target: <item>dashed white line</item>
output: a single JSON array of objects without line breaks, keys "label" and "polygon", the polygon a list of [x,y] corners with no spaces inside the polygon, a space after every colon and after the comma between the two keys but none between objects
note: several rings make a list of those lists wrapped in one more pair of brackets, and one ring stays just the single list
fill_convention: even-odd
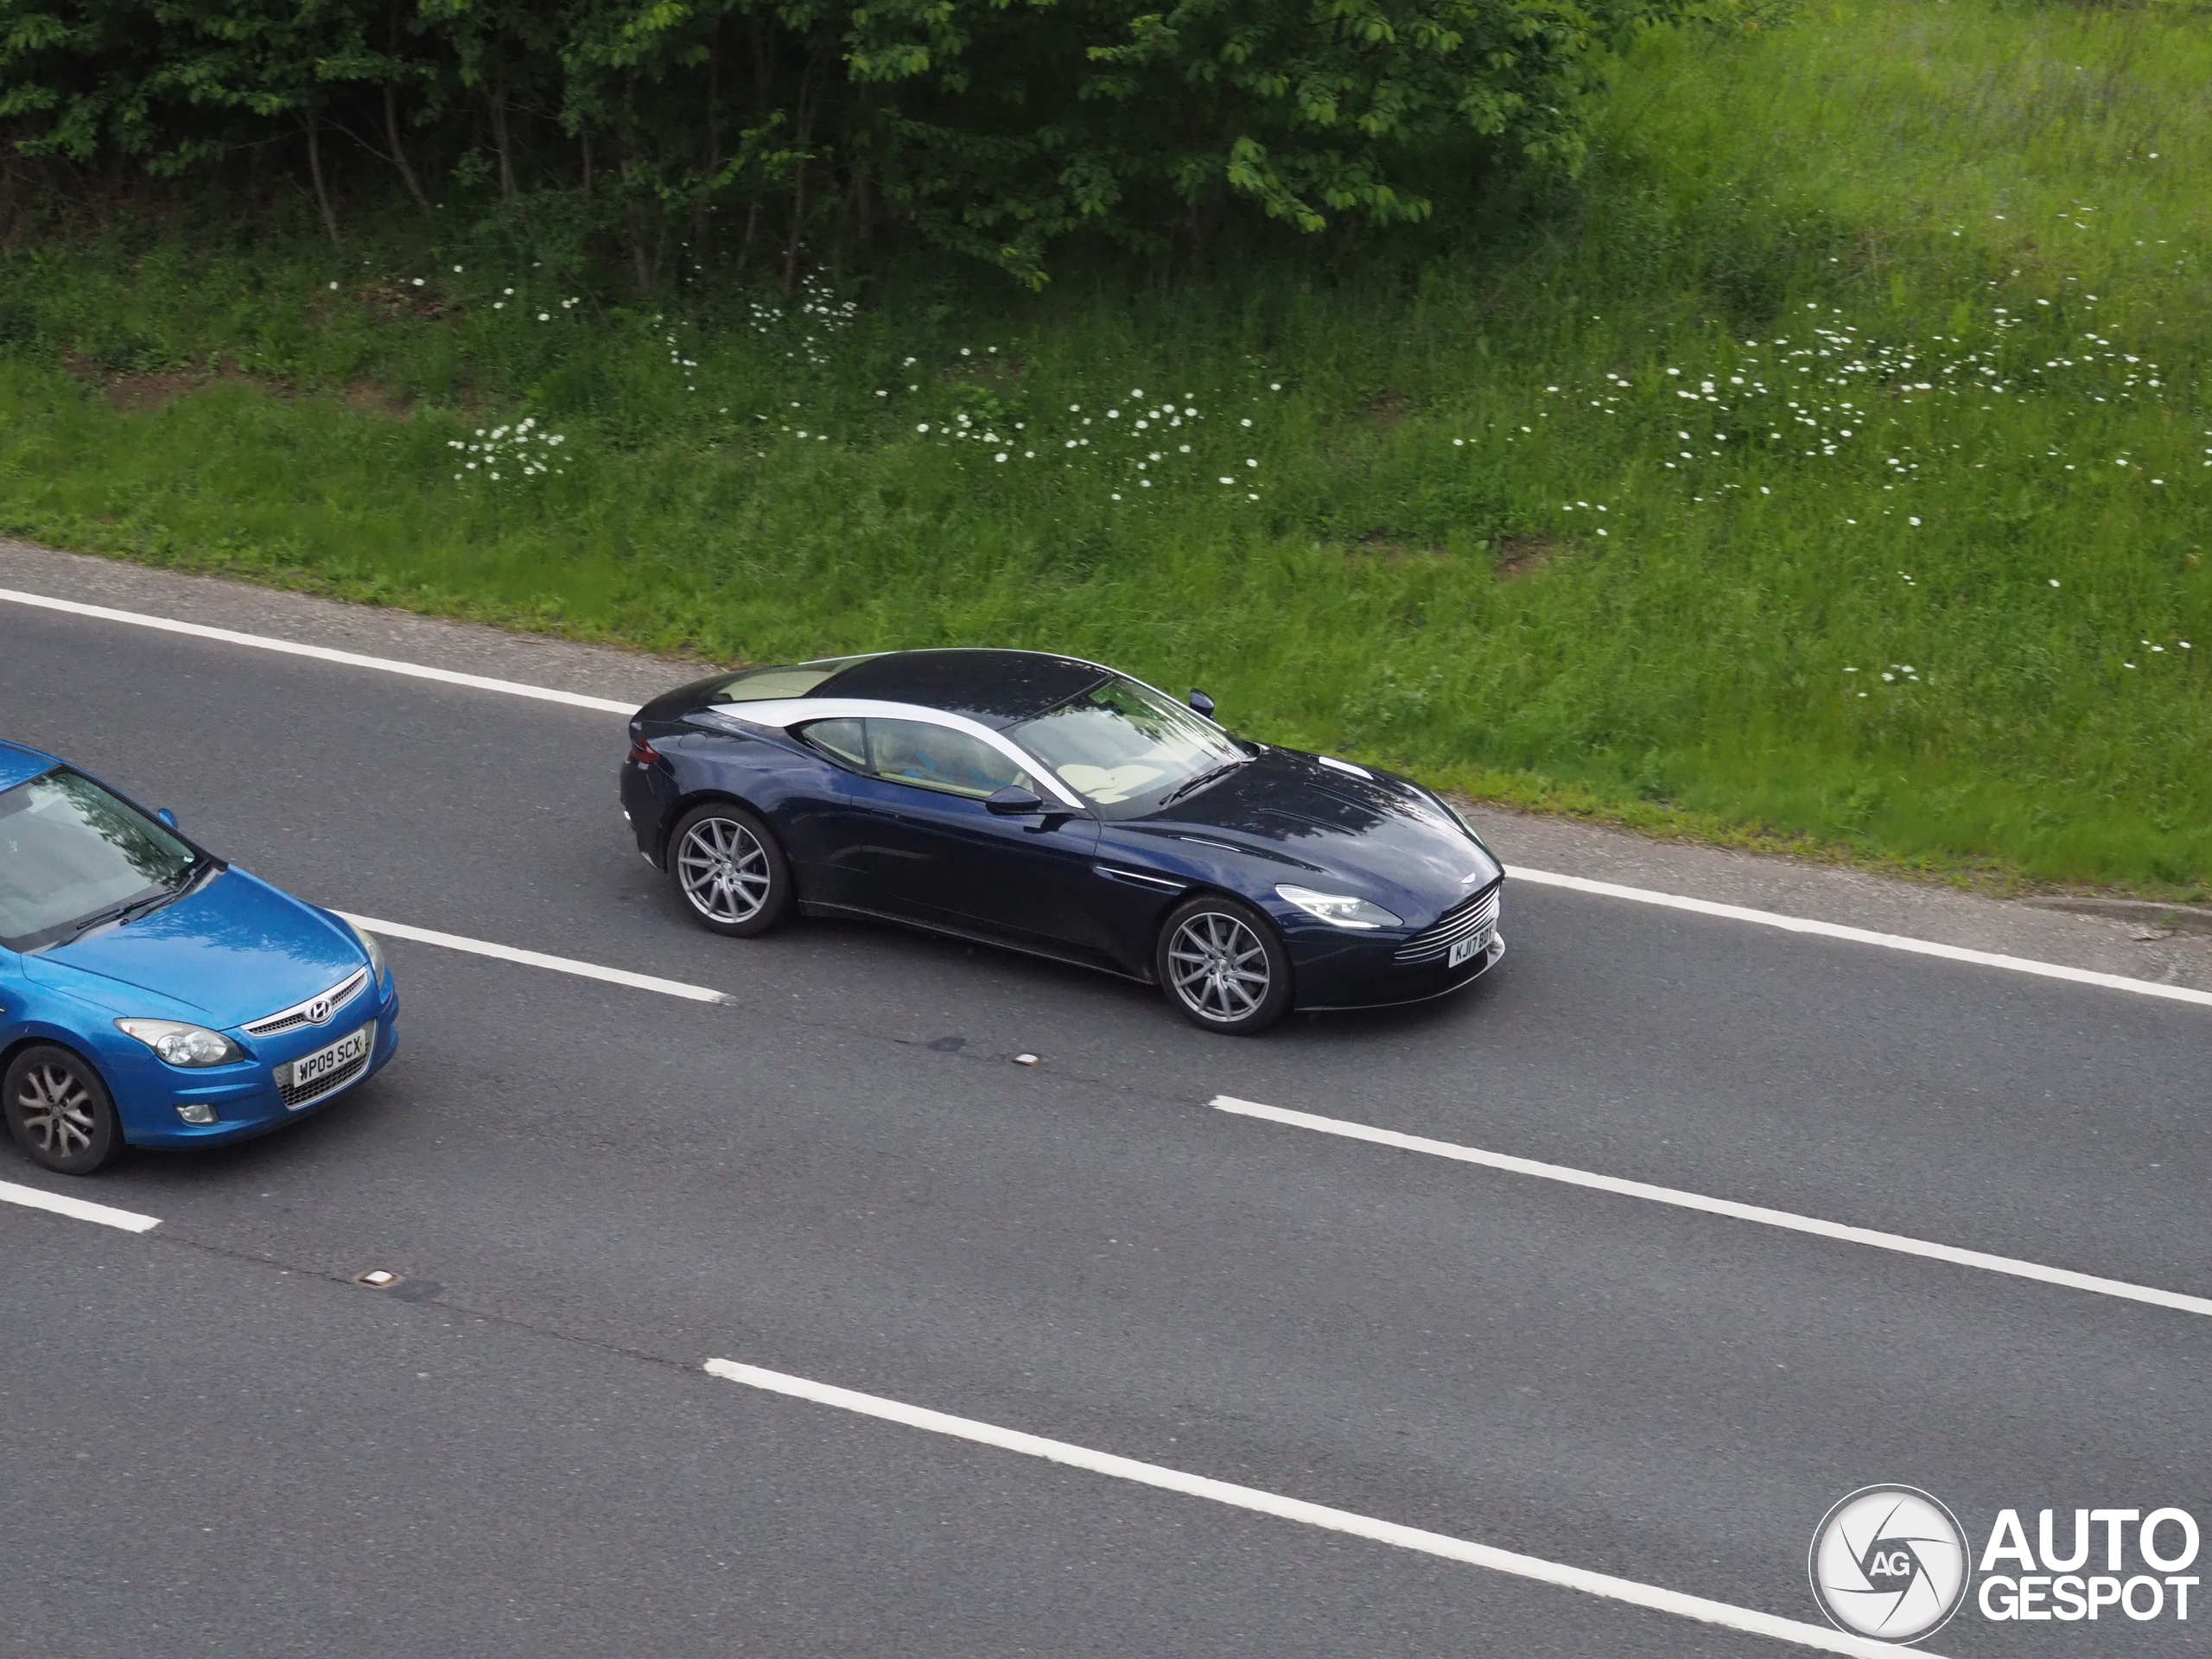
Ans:
[{"label": "dashed white line", "polygon": [[[1516,866],[1506,872],[1514,880],[1667,907],[1745,923],[2202,1006],[2212,1006],[2209,992],[1768,912]],[[0,588],[0,601],[238,645],[628,716],[635,710],[631,703],[523,683],[452,671],[12,589]]]},{"label": "dashed white line", "polygon": [[362,930],[384,937],[406,939],[532,967],[560,972],[696,1001],[726,1003],[733,1000],[728,994],[715,989],[577,960],[339,911],[343,918]]},{"label": "dashed white line", "polygon": [[162,1224],[159,1218],[10,1182],[0,1181],[0,1201],[141,1234]]},{"label": "dashed white line", "polygon": [[1878,1659],[1919,1652],[1760,1611],[1177,1470],[722,1358],[709,1358],[703,1368],[710,1374],[743,1385],[1131,1482],[1678,1616],[1831,1653]]},{"label": "dashed white line", "polygon": [[392,659],[0,588],[0,601],[265,651],[629,716],[637,704]]},{"label": "dashed white line", "polygon": [[1726,919],[2139,995],[2212,1007],[2212,992],[1952,945],[1761,910],[1519,867],[1507,867],[1508,880],[1557,887],[1586,893],[1690,912]]},{"label": "dashed white line", "polygon": [[2204,1298],[1675,1189],[1223,1096],[1210,1103],[1224,1112],[1573,1185],[2146,1304],[2212,1318],[2212,1299]]}]

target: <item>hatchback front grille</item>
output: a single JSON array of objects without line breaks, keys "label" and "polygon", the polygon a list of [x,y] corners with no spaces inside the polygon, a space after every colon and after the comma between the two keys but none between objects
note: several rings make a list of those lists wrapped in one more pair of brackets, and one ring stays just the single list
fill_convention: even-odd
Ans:
[{"label": "hatchback front grille", "polygon": [[[308,1023],[327,1023],[357,994],[368,978],[368,969],[365,965],[325,993],[244,1026],[243,1029],[251,1036],[270,1036]],[[314,1011],[320,1003],[325,1010],[320,1021],[314,1019]]]},{"label": "hatchback front grille", "polygon": [[1414,936],[1395,953],[1395,959],[1401,963],[1416,964],[1445,960],[1456,943],[1480,933],[1497,920],[1502,895],[1502,878],[1480,893],[1460,903],[1430,927]]}]

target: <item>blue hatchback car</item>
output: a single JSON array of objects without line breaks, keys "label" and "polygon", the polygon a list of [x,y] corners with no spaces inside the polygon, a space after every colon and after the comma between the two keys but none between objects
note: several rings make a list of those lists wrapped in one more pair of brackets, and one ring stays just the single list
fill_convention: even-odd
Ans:
[{"label": "blue hatchback car", "polygon": [[10,1135],[37,1163],[66,1174],[91,1174],[128,1145],[205,1147],[264,1133],[322,1105],[382,1067],[397,1049],[397,993],[378,944],[339,917],[296,899],[194,844],[165,810],[152,815],[55,756],[0,741],[0,1109]]}]

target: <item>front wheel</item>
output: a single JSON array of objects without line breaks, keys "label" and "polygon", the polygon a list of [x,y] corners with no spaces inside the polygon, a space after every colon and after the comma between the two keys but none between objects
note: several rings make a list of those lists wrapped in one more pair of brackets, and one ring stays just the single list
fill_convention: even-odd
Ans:
[{"label": "front wheel", "polygon": [[1171,913],[1160,935],[1155,962],[1156,973],[1171,1001],[1195,1024],[1207,1030],[1230,1034],[1254,1034],[1278,1022],[1289,1009],[1293,989],[1289,957],[1273,925],[1251,906],[1227,898],[1202,897],[1185,903]]},{"label": "front wheel", "polygon": [[774,927],[790,913],[797,894],[789,865],[772,831],[754,813],[731,802],[712,802],[695,809],[680,819],[671,839],[667,873],[696,920],[709,930],[728,937],[752,937]]},{"label": "front wheel", "polygon": [[22,1051],[8,1067],[0,1085],[0,1110],[10,1133],[36,1163],[60,1173],[81,1176],[94,1173],[119,1153],[124,1141],[111,1096],[98,1071],[79,1055],[55,1045],[38,1045]]}]

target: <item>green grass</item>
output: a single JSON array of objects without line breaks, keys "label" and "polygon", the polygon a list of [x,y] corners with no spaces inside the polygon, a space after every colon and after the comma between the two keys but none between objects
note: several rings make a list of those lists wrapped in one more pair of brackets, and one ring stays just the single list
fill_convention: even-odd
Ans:
[{"label": "green grass", "polygon": [[[2212,887],[2211,411],[2203,395],[2212,308],[2201,256],[2212,207],[2212,39],[2180,12],[1943,0],[1850,0],[1745,41],[1658,35],[1624,66],[1592,171],[1571,189],[1486,203],[1459,246],[1384,249],[1350,276],[1283,267],[1167,292],[1116,276],[1070,275],[1039,298],[909,272],[864,292],[849,321],[750,312],[747,297],[702,289],[629,312],[466,234],[329,251],[296,238],[236,245],[155,224],[10,256],[0,267],[0,524],[51,542],[416,607],[754,661],[874,647],[993,640],[1104,657],[1168,685],[1204,684],[1243,730],[1392,761],[1479,795],[1713,836],[1816,847],[1878,862],[2199,897]],[[455,443],[528,416],[563,437],[553,471],[491,480]],[[98,380],[200,377],[158,409],[116,409]],[[1169,396],[1202,417],[1135,435],[1131,420]]]}]

